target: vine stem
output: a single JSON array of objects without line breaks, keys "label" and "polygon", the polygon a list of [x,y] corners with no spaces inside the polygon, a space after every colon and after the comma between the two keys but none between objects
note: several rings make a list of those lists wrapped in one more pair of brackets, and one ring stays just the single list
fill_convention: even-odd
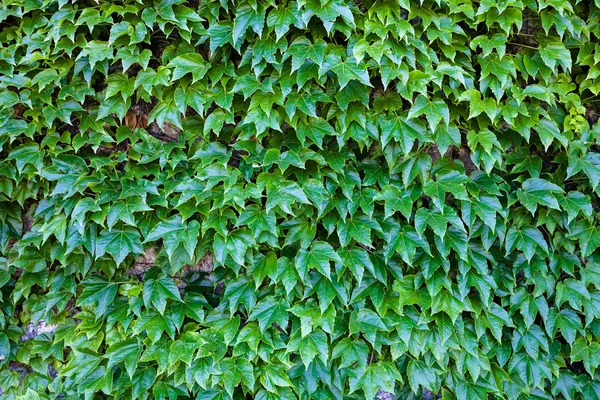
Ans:
[{"label": "vine stem", "polygon": [[538,51],[538,48],[531,46],[519,43],[511,42],[507,42],[507,44],[510,44],[533,50]]}]

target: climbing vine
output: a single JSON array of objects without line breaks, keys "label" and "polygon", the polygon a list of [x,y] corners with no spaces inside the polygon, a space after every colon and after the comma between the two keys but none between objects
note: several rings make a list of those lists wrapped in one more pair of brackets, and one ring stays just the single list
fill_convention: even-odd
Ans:
[{"label": "climbing vine", "polygon": [[413,399],[597,399],[600,395],[600,190],[600,123],[600,1],[560,0],[154,0],[2,0],[0,4],[0,397],[7,399]]}]

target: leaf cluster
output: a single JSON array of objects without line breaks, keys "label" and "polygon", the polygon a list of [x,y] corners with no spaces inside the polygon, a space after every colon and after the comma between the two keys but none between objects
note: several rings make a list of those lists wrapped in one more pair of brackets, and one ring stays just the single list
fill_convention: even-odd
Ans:
[{"label": "leaf cluster", "polygon": [[0,2],[0,397],[8,399],[372,399],[376,397],[466,399],[600,399],[600,123],[600,0],[139,0],[133,1],[5,0]]}]

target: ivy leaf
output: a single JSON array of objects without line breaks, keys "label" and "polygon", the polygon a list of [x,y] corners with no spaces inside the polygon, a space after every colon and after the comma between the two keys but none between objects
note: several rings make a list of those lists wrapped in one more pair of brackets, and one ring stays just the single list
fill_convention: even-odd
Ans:
[{"label": "ivy leaf", "polygon": [[361,310],[353,312],[350,317],[349,332],[352,334],[360,332],[364,334],[366,339],[373,343],[379,331],[384,332],[388,331],[388,329],[378,314],[371,310],[367,309],[361,309]]},{"label": "ivy leaf", "polygon": [[236,223],[237,227],[246,225],[251,229],[255,238],[258,238],[262,232],[268,232],[277,237],[277,228],[276,217],[274,213],[269,213],[256,204],[252,204],[240,213]]},{"label": "ivy leaf", "polygon": [[572,191],[568,193],[565,197],[558,199],[561,208],[567,212],[567,220],[569,224],[574,218],[578,216],[580,212],[586,216],[591,218],[593,211],[592,206],[589,197],[588,197],[581,193]]},{"label": "ivy leaf", "polygon": [[423,187],[424,193],[434,198],[434,203],[440,208],[442,207],[442,203],[445,202],[445,197],[446,193],[451,193],[457,200],[469,200],[464,184],[468,181],[468,178],[457,171],[452,171],[442,175],[438,175],[435,180],[431,180],[425,183]]},{"label": "ivy leaf", "polygon": [[579,240],[582,254],[583,257],[587,257],[599,247],[600,247],[600,232],[596,226],[585,220],[577,220],[572,227],[568,236],[570,238],[575,238]]},{"label": "ivy leaf", "polygon": [[409,120],[402,117],[397,117],[390,119],[385,119],[382,124],[381,140],[384,147],[392,137],[401,144],[404,154],[408,154],[412,149],[416,138],[424,142],[430,141],[427,138],[425,125],[418,120]]},{"label": "ivy leaf", "polygon": [[304,144],[306,136],[310,139],[321,149],[323,145],[323,141],[326,136],[335,136],[336,133],[333,127],[326,121],[320,118],[310,118],[306,124],[302,123],[300,124],[297,132],[299,140]]},{"label": "ivy leaf", "polygon": [[522,250],[527,260],[531,260],[538,247],[544,251],[544,254],[548,252],[548,245],[541,232],[536,228],[528,226],[521,229],[514,227],[510,228],[505,239],[507,254],[515,249]]},{"label": "ivy leaf", "polygon": [[282,6],[282,7],[272,9],[267,18],[267,25],[270,27],[274,27],[276,34],[276,41],[279,41],[289,30],[291,25],[297,23],[297,18],[292,9],[287,7]]},{"label": "ivy leaf", "polygon": [[522,204],[534,215],[539,204],[550,208],[559,210],[560,209],[558,201],[553,194],[556,193],[562,193],[563,191],[560,187],[548,181],[537,178],[532,178],[523,182],[522,189],[517,191],[517,195]]},{"label": "ivy leaf", "polygon": [[551,69],[555,69],[555,65],[558,63],[564,68],[565,72],[570,72],[572,65],[571,54],[562,42],[553,42],[545,45],[541,45],[539,48],[540,55],[544,63]]},{"label": "ivy leaf", "polygon": [[358,248],[348,250],[346,249],[342,249],[339,251],[339,255],[342,260],[343,265],[349,269],[353,275],[357,280],[358,285],[361,284],[364,273],[365,268],[369,271],[374,275],[374,266],[366,250]]},{"label": "ivy leaf", "polygon": [[267,185],[267,195],[266,212],[268,213],[275,207],[280,207],[285,212],[293,215],[291,207],[296,203],[311,204],[303,190],[299,187],[297,183],[290,181],[286,181],[277,186],[273,185]]},{"label": "ivy leaf", "polygon": [[349,243],[351,238],[365,246],[372,247],[372,240],[371,236],[372,230],[382,233],[382,230],[378,222],[371,219],[367,215],[357,214],[359,215],[354,215],[346,221],[339,221],[337,229],[340,240],[340,245],[345,248]]},{"label": "ivy leaf", "polygon": [[10,350],[11,348],[10,343],[8,338],[5,333],[0,333],[0,364],[4,364],[9,357],[10,355]]},{"label": "ivy leaf", "polygon": [[156,277],[152,277],[145,282],[143,289],[143,294],[144,302],[148,308],[151,303],[158,310],[160,314],[164,314],[166,308],[167,300],[169,299],[181,302],[182,300],[179,290],[172,280],[166,275],[161,273]]},{"label": "ivy leaf", "polygon": [[203,78],[210,68],[210,64],[207,64],[204,59],[200,54],[193,53],[189,53],[174,58],[167,66],[170,67],[175,67],[171,77],[171,81],[176,81],[188,73],[191,73],[193,78],[193,83]]},{"label": "ivy leaf", "polygon": [[232,39],[234,47],[239,47],[240,41],[244,36],[248,28],[252,27],[255,33],[261,34],[264,25],[265,17],[265,13],[262,5],[258,7],[253,7],[247,3],[243,3],[238,6],[235,14],[236,16],[233,24]]},{"label": "ivy leaf", "polygon": [[[378,363],[369,365],[356,381],[350,383],[351,391],[359,388],[363,389],[364,393],[366,399],[375,399],[375,396],[380,388],[387,390],[393,390],[394,388],[396,379],[398,374],[394,367],[388,367],[388,365],[383,363]],[[394,372],[390,372],[393,368]]]},{"label": "ivy leaf", "polygon": [[444,121],[446,128],[449,124],[450,120],[450,116],[448,107],[443,100],[437,100],[431,101],[426,97],[422,95],[419,95],[410,110],[407,117],[409,119],[425,115],[430,127],[431,131],[435,132],[437,127],[442,120]]},{"label": "ivy leaf", "polygon": [[500,148],[501,146],[497,139],[496,135],[487,129],[484,129],[479,132],[471,131],[467,134],[468,145],[473,148],[481,147],[488,155],[492,155],[494,147]]},{"label": "ivy leaf", "polygon": [[312,243],[310,250],[301,249],[296,257],[295,262],[296,267],[300,276],[303,280],[307,277],[309,270],[314,268],[331,281],[331,276],[330,261],[343,262],[340,257],[329,243],[318,241]]},{"label": "ivy leaf", "polygon": [[123,226],[119,229],[112,230],[110,231],[104,230],[98,238],[96,245],[96,259],[108,253],[113,257],[117,265],[121,264],[129,254],[143,254],[144,252],[141,242],[141,237],[137,229]]},{"label": "ivy leaf", "polygon": [[505,84],[511,76],[516,77],[517,74],[515,65],[511,58],[507,56],[501,57],[499,55],[492,53],[489,57],[480,57],[480,62],[482,70],[481,75],[481,80],[491,75],[495,76],[502,84]]},{"label": "ivy leaf", "polygon": [[420,208],[415,215],[415,228],[419,235],[423,234],[427,226],[431,227],[436,235],[443,239],[446,233],[449,223],[466,233],[463,222],[460,219],[455,211],[448,206],[444,206],[444,208],[440,209],[429,210],[424,208]]},{"label": "ivy leaf", "polygon": [[118,364],[123,362],[130,379],[132,378],[139,359],[141,354],[142,349],[140,345],[139,338],[132,338],[117,343],[109,347],[106,352],[106,358],[108,359],[107,368],[109,369]]},{"label": "ivy leaf", "polygon": [[423,362],[416,360],[411,360],[408,364],[407,372],[411,389],[416,393],[419,387],[432,391],[434,391],[436,387],[436,375],[432,369],[426,366]]},{"label": "ivy leaf", "polygon": [[141,197],[129,197],[125,199],[115,202],[111,207],[107,215],[107,224],[109,229],[112,229],[117,222],[121,221],[128,225],[137,226],[133,215],[135,212],[152,211],[152,207],[151,209]]},{"label": "ivy leaf", "polygon": [[564,147],[568,147],[568,139],[561,133],[559,128],[557,124],[553,120],[547,119],[542,119],[536,127],[536,131],[537,131],[544,146],[546,151],[548,150],[549,146],[553,143],[554,139],[558,140]]},{"label": "ivy leaf", "polygon": [[287,351],[299,351],[300,356],[304,365],[307,369],[316,357],[319,356],[319,359],[325,364],[327,364],[329,356],[329,350],[327,336],[322,330],[317,330],[312,332],[304,337],[290,340]]},{"label": "ivy leaf", "polygon": [[257,320],[262,334],[263,332],[274,323],[285,330],[288,322],[288,315],[287,310],[289,307],[286,303],[277,298],[270,296],[258,303],[253,309],[248,318],[249,321]]},{"label": "ivy leaf", "polygon": [[38,144],[34,143],[26,143],[12,150],[5,161],[16,160],[16,164],[18,172],[22,172],[25,166],[29,164],[33,166],[40,171],[42,170],[43,164],[44,151],[41,151]]},{"label": "ivy leaf", "polygon": [[123,120],[126,114],[129,109],[131,104],[131,100],[129,98],[126,100],[119,96],[113,96],[105,99],[100,105],[98,114],[97,118],[101,119],[105,118],[114,113],[119,119],[119,120]]},{"label": "ivy leaf", "polygon": [[583,158],[578,156],[570,157],[569,164],[567,171],[567,176],[570,177],[577,173],[577,172],[582,171],[587,175],[590,181],[592,189],[595,191],[600,181],[600,154],[591,152],[587,154]]},{"label": "ivy leaf", "polygon": [[566,341],[572,346],[574,342],[577,332],[582,330],[581,320],[573,310],[562,310],[558,312],[552,307],[548,315],[546,328],[547,332],[553,336],[559,330]]},{"label": "ivy leaf", "polygon": [[253,287],[244,276],[228,283],[226,287],[224,295],[228,300],[230,312],[233,313],[239,304],[243,304],[247,310],[253,310],[256,304],[256,294]]},{"label": "ivy leaf", "polygon": [[223,375],[222,379],[226,390],[229,395],[233,396],[234,389],[242,382],[251,390],[254,390],[255,382],[255,375],[251,364],[249,361],[242,358],[238,358],[234,359],[224,359],[220,364],[221,371]]},{"label": "ivy leaf", "polygon": [[576,391],[581,387],[581,383],[577,380],[575,375],[569,371],[568,372],[562,373],[552,385],[552,394],[555,395],[559,393],[563,395],[567,400],[572,400],[576,398],[575,395]]},{"label": "ivy leaf", "polygon": [[95,308],[94,314],[98,317],[103,316],[115,298],[118,290],[118,284],[110,282],[105,278],[99,275],[92,275],[84,281],[84,286],[85,288],[76,303],[81,306],[94,306]]},{"label": "ivy leaf", "polygon": [[444,126],[443,124],[437,126],[434,135],[434,140],[437,145],[439,150],[441,154],[445,154],[451,145],[460,146],[461,142],[461,136],[460,132],[458,128],[454,126]]},{"label": "ivy leaf", "polygon": [[498,53],[500,58],[504,56],[506,49],[506,44],[507,39],[504,35],[500,34],[496,34],[490,37],[483,35],[478,36],[470,42],[470,48],[474,50],[475,48],[480,47],[482,48],[484,56],[489,56],[495,49]]},{"label": "ivy leaf", "polygon": [[330,102],[329,97],[325,94],[319,91],[311,93],[304,92],[296,94],[291,94],[287,97],[287,101],[285,107],[287,113],[290,118],[293,118],[296,114],[296,110],[298,109],[308,116],[315,118],[315,121],[324,121],[318,117],[316,112],[317,110],[317,102]]},{"label": "ivy leaf", "polygon": [[211,25],[207,30],[210,37],[210,48],[211,52],[215,51],[219,48],[224,46],[225,44],[233,41],[232,35],[232,31],[233,25],[230,21],[222,21]]},{"label": "ivy leaf", "polygon": [[600,364],[600,344],[596,342],[592,342],[588,344],[584,338],[578,338],[574,343],[571,349],[571,359],[573,362],[582,361],[584,365],[587,372],[591,375],[593,375],[595,370]]},{"label": "ivy leaf", "polygon": [[349,59],[345,61],[337,64],[330,70],[336,73],[340,85],[340,89],[342,89],[352,80],[356,80],[362,83],[367,86],[372,87],[369,78],[368,72],[365,70],[360,68],[354,59]]},{"label": "ivy leaf", "polygon": [[163,101],[158,104],[152,111],[148,116],[148,122],[156,122],[158,126],[164,128],[165,121],[169,122],[179,129],[184,129],[181,120],[181,113],[175,102],[171,101]]},{"label": "ivy leaf", "polygon": [[155,241],[162,237],[169,259],[172,259],[178,247],[182,246],[190,260],[193,260],[199,236],[200,225],[197,221],[193,220],[188,223],[184,223],[180,215],[176,215],[169,220],[158,223],[147,235],[144,243]]},{"label": "ivy leaf", "polygon": [[392,185],[384,186],[381,191],[374,196],[372,200],[376,201],[383,200],[385,204],[385,214],[384,218],[387,219],[397,211],[400,211],[406,218],[410,218],[412,210],[413,200],[409,195],[404,193],[398,188]]},{"label": "ivy leaf", "polygon": [[340,368],[350,366],[356,363],[363,368],[367,366],[368,346],[363,340],[359,339],[354,340],[350,338],[344,338],[333,349],[331,358],[336,359],[341,357],[341,361]]},{"label": "ivy leaf", "polygon": [[314,41],[311,41],[305,37],[299,37],[292,42],[285,55],[287,57],[292,56],[292,72],[296,71],[299,67],[303,65],[308,58],[320,67],[323,65],[327,44],[324,40],[318,39]]},{"label": "ivy leaf", "polygon": [[386,236],[386,242],[388,246],[385,251],[386,258],[389,258],[394,252],[398,252],[406,264],[412,265],[412,262],[418,248],[423,249],[427,254],[432,255],[429,244],[412,226],[404,226],[402,229],[394,227]]}]

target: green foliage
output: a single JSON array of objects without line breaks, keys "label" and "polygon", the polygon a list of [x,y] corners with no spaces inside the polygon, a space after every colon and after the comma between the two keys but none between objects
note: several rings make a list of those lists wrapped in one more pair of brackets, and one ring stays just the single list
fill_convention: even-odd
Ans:
[{"label": "green foliage", "polygon": [[600,399],[600,154],[598,112],[600,85],[600,4],[599,0],[450,0],[132,1],[7,0],[0,3],[0,382],[2,399],[371,399],[391,391],[396,398],[491,399]]}]

